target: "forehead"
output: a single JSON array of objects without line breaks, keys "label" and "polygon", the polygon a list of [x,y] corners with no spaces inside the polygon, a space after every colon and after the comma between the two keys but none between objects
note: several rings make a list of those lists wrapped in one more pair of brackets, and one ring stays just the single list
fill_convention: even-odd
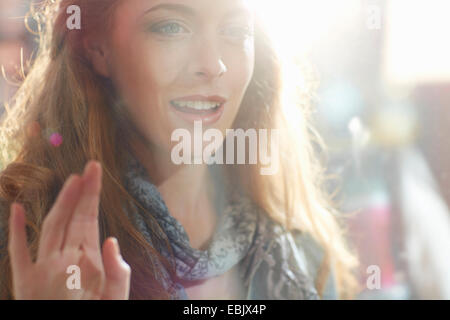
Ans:
[{"label": "forehead", "polygon": [[211,17],[242,12],[252,13],[254,0],[121,0],[117,7],[116,15],[119,17],[141,15],[147,12],[163,12],[161,11],[197,16],[206,15]]}]

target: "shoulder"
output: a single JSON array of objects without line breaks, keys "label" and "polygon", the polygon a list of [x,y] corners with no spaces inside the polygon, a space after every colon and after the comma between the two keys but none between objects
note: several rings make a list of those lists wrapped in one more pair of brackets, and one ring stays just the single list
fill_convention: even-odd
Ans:
[{"label": "shoulder", "polygon": [[[289,232],[289,234],[294,243],[293,244],[295,250],[301,258],[300,258],[305,264],[305,268],[308,274],[312,279],[316,280],[324,258],[324,249],[309,233],[297,231]],[[335,281],[335,270],[331,268],[326,280],[322,296],[323,299],[338,299],[337,289]]]},{"label": "shoulder", "polygon": [[[289,232],[279,224],[270,222],[268,237],[265,242],[264,250],[261,250],[259,256],[253,259],[257,262],[257,270],[252,278],[251,285],[251,292],[256,298],[265,299],[316,299],[320,298],[315,287],[315,280],[318,275],[324,254],[324,250],[311,235],[297,231],[293,231]],[[337,299],[337,294],[333,272],[331,271],[328,276],[322,295],[322,299]]]}]

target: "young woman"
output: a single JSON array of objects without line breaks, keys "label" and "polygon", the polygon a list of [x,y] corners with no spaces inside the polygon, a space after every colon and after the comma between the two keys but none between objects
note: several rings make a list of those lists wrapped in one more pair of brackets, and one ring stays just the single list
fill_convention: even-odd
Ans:
[{"label": "young woman", "polygon": [[[334,210],[321,186],[322,171],[313,151],[312,131],[307,119],[307,101],[289,101],[285,100],[281,63],[248,0],[62,0],[45,2],[35,14],[40,30],[40,47],[30,70],[12,102],[7,107],[1,130],[4,169],[0,176],[1,226],[0,299],[286,299],[349,298],[354,291],[353,269],[357,262],[344,243]],[[278,171],[268,175],[261,174],[262,164],[207,164],[203,162],[178,165],[173,160],[173,133],[180,129],[195,136],[195,122],[202,124],[203,130],[212,129],[226,136],[227,129],[281,129],[277,145],[266,140],[279,166]],[[81,289],[69,289],[67,269],[72,266],[80,268]],[[231,152],[224,139],[218,143],[225,159]],[[296,105],[299,117],[287,116],[285,111]],[[252,156],[252,148],[246,150],[246,159]]]}]

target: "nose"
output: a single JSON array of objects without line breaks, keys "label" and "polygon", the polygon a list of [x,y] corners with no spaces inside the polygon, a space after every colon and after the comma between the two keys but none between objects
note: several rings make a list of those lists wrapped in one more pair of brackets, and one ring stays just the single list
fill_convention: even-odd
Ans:
[{"label": "nose", "polygon": [[194,56],[192,62],[192,70],[196,78],[211,80],[222,77],[228,71],[226,65],[223,60],[220,49],[215,40],[206,37],[199,40],[194,51]]},{"label": "nose", "polygon": [[227,68],[222,59],[217,59],[209,58],[210,61],[204,60],[201,67],[199,67],[195,74],[198,77],[212,79],[221,77],[223,74],[227,72]]}]

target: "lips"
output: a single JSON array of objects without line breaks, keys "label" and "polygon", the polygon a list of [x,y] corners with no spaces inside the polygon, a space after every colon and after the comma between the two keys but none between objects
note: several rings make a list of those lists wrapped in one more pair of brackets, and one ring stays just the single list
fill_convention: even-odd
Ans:
[{"label": "lips", "polygon": [[197,121],[201,121],[206,124],[210,124],[215,122],[219,120],[224,110],[224,106],[227,100],[220,96],[204,96],[199,95],[195,96],[191,96],[174,99],[170,101],[171,106],[174,112],[180,117],[186,121],[191,122]]},{"label": "lips", "polygon": [[221,105],[226,102],[226,99],[219,96],[213,96],[209,97],[201,96],[192,96],[186,97],[171,100],[171,105],[178,109],[186,111],[192,110],[197,111],[209,111],[217,108]]},{"label": "lips", "polygon": [[172,100],[173,101],[208,101],[221,103],[225,103],[227,100],[227,99],[218,95],[209,96],[199,95],[191,95],[193,96],[189,96],[177,98]]},{"label": "lips", "polygon": [[218,103],[206,101],[171,101],[171,105],[178,110],[182,112],[192,113],[196,114],[209,113],[213,112],[218,108],[220,107],[221,103]]}]

